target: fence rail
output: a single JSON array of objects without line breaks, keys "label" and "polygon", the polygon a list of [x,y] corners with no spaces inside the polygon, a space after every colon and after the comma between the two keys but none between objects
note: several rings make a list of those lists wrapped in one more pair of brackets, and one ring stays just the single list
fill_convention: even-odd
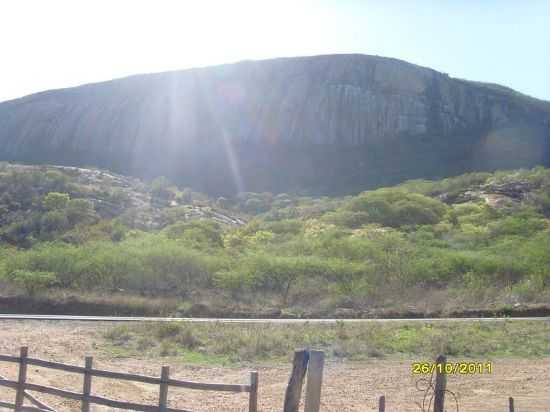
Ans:
[{"label": "fence rail", "polygon": [[[250,372],[250,384],[232,384],[193,382],[173,379],[169,377],[170,371],[168,366],[162,367],[161,376],[157,377],[109,371],[93,368],[93,358],[86,357],[84,367],[36,359],[28,357],[28,347],[22,347],[19,356],[0,355],[0,362],[10,362],[19,364],[19,376],[17,381],[10,380],[0,377],[0,386],[16,389],[16,398],[14,404],[0,402],[0,407],[6,408],[20,412],[28,411],[49,412],[55,411],[39,401],[25,391],[30,391],[48,394],[64,398],[81,401],[81,412],[89,412],[91,403],[121,409],[148,412],[192,412],[184,409],[168,408],[168,389],[172,387],[208,391],[220,391],[238,393],[249,392],[249,412],[257,412],[257,406],[258,376],[257,372]],[[159,404],[155,406],[115,400],[91,394],[92,380],[93,376],[98,377],[144,383],[159,386]],[[74,392],[62,389],[27,382],[27,365],[30,365],[84,375],[83,384],[83,393]],[[23,401],[26,396],[35,406],[23,406]]]}]

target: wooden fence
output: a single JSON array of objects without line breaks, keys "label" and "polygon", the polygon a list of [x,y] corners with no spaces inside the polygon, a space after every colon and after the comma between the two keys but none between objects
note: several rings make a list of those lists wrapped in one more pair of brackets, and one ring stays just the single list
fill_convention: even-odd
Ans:
[{"label": "wooden fence", "polygon": [[[18,381],[13,381],[0,377],[0,386],[11,388],[16,391],[15,403],[0,402],[0,408],[5,408],[21,412],[55,412],[54,410],[31,395],[27,391],[37,392],[74,400],[81,401],[81,412],[89,412],[91,404],[101,405],[126,410],[131,410],[147,412],[192,412],[184,409],[168,408],[168,388],[173,387],[208,391],[245,392],[249,393],[249,412],[257,412],[258,386],[258,372],[250,372],[250,384],[231,384],[205,383],[177,380],[170,378],[170,371],[168,366],[163,366],[160,377],[155,377],[102,370],[93,368],[93,357],[86,357],[84,367],[28,358],[28,347],[21,347],[20,357],[0,355],[0,361],[18,363],[19,367]],[[156,406],[114,400],[91,394],[93,376],[98,377],[145,383],[159,386],[159,402]],[[47,386],[27,383],[27,365],[54,369],[83,375],[83,392],[79,393]],[[24,406],[23,402],[26,397],[34,406]]]},{"label": "wooden fence", "polygon": [[[155,377],[93,369],[93,357],[87,357],[83,367],[29,358],[27,347],[21,347],[20,357],[0,355],[0,361],[19,363],[19,374],[17,382],[0,377],[0,386],[16,389],[15,404],[0,401],[0,407],[22,412],[55,412],[54,410],[31,395],[27,391],[38,392],[80,401],[82,412],[90,412],[90,404],[97,404],[125,410],[151,412],[192,412],[187,410],[168,408],[168,388],[173,387],[212,391],[243,392],[249,393],[249,412],[258,412],[258,372],[250,372],[250,384],[226,384],[193,382],[171,379],[168,366],[162,367],[160,377]],[[285,394],[283,412],[299,412],[301,396],[305,391],[305,401],[304,412],[320,412],[324,361],[324,352],[318,351],[301,350],[295,352],[292,370]],[[159,405],[153,406],[113,400],[91,394],[92,376],[145,383],[159,386]],[[74,373],[83,374],[83,392],[79,393],[27,382],[27,365],[60,370]],[[453,393],[448,390],[445,371],[446,357],[440,354],[435,362],[439,367],[435,368],[435,376],[431,377],[422,404],[418,405],[422,412],[445,412],[445,393]],[[381,396],[378,403],[380,412],[386,412],[386,396]],[[514,398],[509,397],[509,412],[515,412]],[[34,406],[24,406],[23,402],[26,397]],[[447,405],[447,410],[454,410],[454,405]],[[456,407],[458,411],[458,402],[455,396]],[[304,380],[307,386],[303,392]]]}]

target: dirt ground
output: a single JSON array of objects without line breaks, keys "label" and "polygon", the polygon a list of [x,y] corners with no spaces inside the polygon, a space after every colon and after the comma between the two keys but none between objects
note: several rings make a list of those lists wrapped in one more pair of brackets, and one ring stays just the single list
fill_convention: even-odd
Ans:
[{"label": "dirt ground", "polygon": [[[257,369],[259,373],[259,410],[263,412],[282,411],[283,398],[290,371],[290,363],[276,366],[258,365],[252,368],[210,367],[185,366],[179,359],[167,357],[154,359],[142,358],[114,358],[101,348],[104,343],[103,332],[113,324],[57,321],[19,321],[1,320],[0,325],[0,354],[17,355],[21,346],[29,346],[29,357],[79,365],[83,365],[84,356],[94,356],[94,367],[121,372],[130,372],[158,376],[162,365],[171,365],[171,377],[187,380],[226,383],[248,383],[250,369]],[[386,395],[386,411],[422,411],[417,404],[422,402],[423,393],[416,388],[419,377],[411,374],[411,363],[425,359],[374,360],[367,362],[328,362],[325,369],[321,411],[326,412],[376,411],[379,396]],[[508,411],[508,396],[514,396],[518,411],[550,411],[550,359],[491,359],[494,373],[479,375],[448,375],[448,388],[457,396],[459,409],[448,395],[447,411]],[[199,412],[214,411],[247,411],[247,394],[237,394],[197,391],[173,388],[169,392],[170,406]],[[92,393],[114,399],[155,405],[158,401],[158,386],[94,378]],[[28,371],[28,382],[81,392],[83,376],[31,366]],[[79,411],[81,406],[75,402],[36,393],[37,398],[60,411]],[[10,379],[17,379],[17,364],[0,362],[0,375]],[[15,391],[0,387],[0,400],[13,403]],[[92,411],[111,411],[115,409],[95,406]],[[450,362],[464,360],[450,358]]]}]

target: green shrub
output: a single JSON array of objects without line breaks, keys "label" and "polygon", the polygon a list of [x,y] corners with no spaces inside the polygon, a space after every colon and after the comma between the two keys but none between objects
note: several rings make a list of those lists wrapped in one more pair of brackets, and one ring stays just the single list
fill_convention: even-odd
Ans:
[{"label": "green shrub", "polygon": [[185,240],[200,247],[223,247],[223,230],[219,223],[209,221],[193,220],[186,222],[179,222],[169,226],[164,230],[168,238]]},{"label": "green shrub", "polygon": [[60,210],[65,209],[69,201],[69,196],[67,193],[49,192],[45,197],[43,201],[44,207],[47,211],[56,211]]},{"label": "green shrub", "polygon": [[66,214],[65,210],[51,210],[43,215],[40,221],[40,234],[46,238],[50,235],[57,232],[62,232],[69,228],[69,221]]},{"label": "green shrub", "polygon": [[443,217],[447,209],[446,205],[439,201],[420,194],[406,192],[402,190],[388,189],[382,189],[372,192],[367,192],[353,199],[348,203],[347,208],[353,212],[362,212],[367,214],[370,222],[392,227],[398,227],[408,225],[421,225],[438,223]]},{"label": "green shrub", "polygon": [[338,210],[336,211],[327,213],[323,217],[323,221],[339,226],[350,228],[358,228],[370,222],[375,221],[375,219],[370,217],[369,213],[362,211],[357,212],[345,210]]},{"label": "green shrub", "polygon": [[285,219],[275,222],[270,222],[263,225],[262,226],[265,230],[277,234],[288,234],[297,235],[303,231],[304,226],[304,222],[300,220],[294,219]]},{"label": "green shrub", "polygon": [[18,270],[8,273],[7,279],[16,284],[21,286],[29,296],[34,296],[43,291],[48,287],[55,283],[56,277],[54,273],[48,272]]},{"label": "green shrub", "polygon": [[67,211],[66,215],[69,223],[72,226],[79,224],[92,224],[97,222],[99,218],[95,212],[93,205],[91,202],[85,199],[70,199],[67,204]]},{"label": "green shrub", "polygon": [[501,236],[514,235],[527,237],[531,236],[549,227],[546,220],[540,217],[527,214],[516,214],[518,215],[508,216],[489,224],[489,232],[492,237],[497,237]]}]

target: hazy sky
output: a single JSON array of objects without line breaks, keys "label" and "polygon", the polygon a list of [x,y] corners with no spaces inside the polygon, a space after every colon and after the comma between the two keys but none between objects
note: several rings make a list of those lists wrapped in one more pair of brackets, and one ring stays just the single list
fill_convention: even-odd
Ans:
[{"label": "hazy sky", "polygon": [[445,72],[455,77],[499,83],[540,98],[550,100],[550,0],[544,0],[379,0],[287,1],[191,0],[167,1],[109,0],[13,0],[0,2],[0,101],[43,90],[77,85],[140,73],[154,72],[254,59],[289,56],[341,53],[376,54],[398,58]]}]

